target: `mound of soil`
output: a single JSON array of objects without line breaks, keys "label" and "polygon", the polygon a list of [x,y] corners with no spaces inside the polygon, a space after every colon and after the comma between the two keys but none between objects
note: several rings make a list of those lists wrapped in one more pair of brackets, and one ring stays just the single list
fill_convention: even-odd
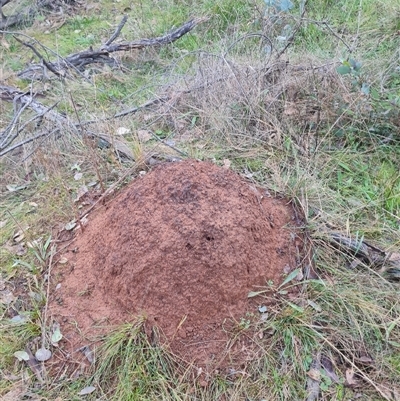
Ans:
[{"label": "mound of soil", "polygon": [[[186,360],[204,364],[219,358],[226,346],[227,337],[225,328],[233,321],[239,321],[247,312],[258,313],[255,301],[247,298],[248,293],[271,280],[275,283],[281,282],[283,274],[295,267],[296,241],[290,227],[295,225],[294,213],[287,201],[271,198],[266,191],[256,187],[231,171],[206,162],[185,161],[164,164],[132,182],[122,193],[107,205],[100,208],[92,215],[84,232],[78,236],[64,255],[69,264],[57,267],[56,286],[50,308],[53,317],[61,323],[64,336],[76,346],[71,323],[77,324],[80,332],[87,336],[102,333],[107,326],[129,321],[139,314],[147,316],[147,328],[157,326],[172,351]],[[80,338],[81,345],[88,341]]]}]

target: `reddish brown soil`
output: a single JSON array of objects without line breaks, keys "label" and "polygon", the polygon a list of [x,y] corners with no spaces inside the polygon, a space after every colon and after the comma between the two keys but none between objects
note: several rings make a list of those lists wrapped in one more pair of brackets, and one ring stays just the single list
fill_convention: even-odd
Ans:
[{"label": "reddish brown soil", "polygon": [[[269,197],[266,191],[256,187],[231,171],[206,162],[186,161],[164,164],[132,182],[119,196],[90,216],[88,225],[83,234],[79,235],[64,255],[69,264],[59,265],[53,276],[62,286],[54,290],[51,310],[53,317],[60,322],[66,339],[77,345],[72,328],[76,323],[81,333],[90,336],[104,331],[104,327],[131,320],[138,314],[146,314],[148,327],[156,325],[162,331],[172,351],[186,360],[203,364],[219,358],[226,346],[226,328],[232,326],[227,322],[238,321],[248,312],[258,313],[257,306],[247,298],[248,292],[266,284],[269,279],[277,283],[282,281],[283,272],[294,268],[296,247],[290,226],[294,226],[293,210],[285,201]],[[80,338],[82,344],[88,341]]]}]

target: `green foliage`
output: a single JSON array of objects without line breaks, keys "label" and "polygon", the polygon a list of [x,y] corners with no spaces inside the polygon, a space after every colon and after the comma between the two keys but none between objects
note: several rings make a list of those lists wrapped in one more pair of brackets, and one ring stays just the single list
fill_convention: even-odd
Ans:
[{"label": "green foliage", "polygon": [[331,187],[339,192],[343,198],[348,200],[354,209],[352,219],[365,219],[372,218],[378,211],[387,212],[380,216],[394,227],[398,224],[396,217],[400,211],[400,179],[398,171],[396,159],[400,156],[398,151],[396,156],[392,153],[394,149],[387,149],[383,148],[380,153],[380,158],[372,158],[367,155],[351,153],[345,154],[337,154],[337,165],[335,169],[336,180],[331,180]]}]

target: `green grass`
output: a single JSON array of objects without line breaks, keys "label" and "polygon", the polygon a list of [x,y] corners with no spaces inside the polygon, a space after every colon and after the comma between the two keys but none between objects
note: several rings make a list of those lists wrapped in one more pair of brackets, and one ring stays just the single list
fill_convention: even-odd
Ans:
[{"label": "green grass", "polygon": [[[318,353],[330,359],[339,381],[333,381],[321,367],[320,400],[352,400],[358,392],[364,400],[391,400],[390,389],[397,388],[400,371],[400,311],[399,284],[379,272],[380,266],[350,265],[355,259],[333,248],[329,241],[329,232],[341,232],[353,238],[364,238],[382,249],[400,253],[399,220],[400,211],[399,138],[400,84],[398,62],[400,5],[397,0],[321,0],[309,2],[305,17],[292,45],[282,57],[287,68],[271,71],[261,33],[275,45],[286,24],[295,27],[299,17],[299,1],[294,1],[295,8],[271,22],[264,17],[265,3],[227,0],[204,1],[124,2],[89,2],[94,8],[71,15],[59,29],[47,33],[35,23],[24,31],[62,56],[102,44],[112,34],[125,12],[130,17],[118,40],[126,41],[162,35],[196,15],[211,18],[170,46],[114,55],[121,61],[122,69],[95,66],[85,81],[78,75],[73,80],[32,83],[34,89],[45,95],[36,99],[48,105],[58,102],[56,109],[76,121],[75,106],[81,120],[103,118],[166,94],[172,95],[170,102],[117,120],[90,125],[93,131],[114,135],[118,127],[131,127],[133,134],[124,140],[139,159],[155,152],[167,152],[155,139],[141,144],[135,137],[136,129],[151,129],[161,140],[173,140],[175,146],[195,158],[213,161],[222,166],[228,158],[232,168],[254,182],[294,203],[305,215],[304,232],[312,247],[311,261],[305,260],[301,268],[311,263],[320,278],[313,280],[292,281],[286,285],[299,290],[292,298],[278,295],[279,301],[269,308],[267,319],[260,322],[256,316],[243,316],[231,334],[233,339],[242,334],[253,340],[254,357],[242,365],[242,372],[233,378],[222,371],[207,378],[205,386],[202,376],[157,344],[150,343],[145,333],[143,317],[115,329],[100,342],[95,363],[78,379],[67,374],[62,378],[45,377],[46,385],[40,387],[24,362],[17,362],[14,353],[34,343],[41,336],[49,253],[43,245],[80,212],[74,200],[80,186],[102,179],[107,188],[114,183],[134,164],[117,158],[110,149],[88,149],[89,142],[65,130],[58,139],[43,143],[28,161],[21,162],[22,155],[10,154],[0,161],[0,222],[7,222],[1,229],[0,247],[13,243],[13,235],[23,227],[26,232],[25,243],[40,239],[39,245],[18,256],[9,248],[0,251],[0,278],[18,298],[10,304],[0,303],[0,367],[5,376],[0,381],[0,396],[4,396],[15,384],[5,377],[30,375],[30,391],[46,399],[80,400],[79,391],[90,384],[97,389],[85,399],[134,400],[279,400],[306,399],[309,370]],[[14,74],[26,66],[33,55],[8,35],[4,36],[10,47],[0,49],[0,63],[9,83],[26,90],[32,82],[17,79]],[[359,72],[339,76],[335,68],[350,58],[362,63]],[[13,113],[12,105],[0,102],[0,133],[6,127]],[[360,386],[353,389],[345,383],[347,371],[353,370]],[[24,186],[28,188],[8,192],[6,185]],[[27,318],[21,323],[10,321],[17,314]],[[73,179],[78,168],[84,177],[80,180]],[[310,66],[327,65],[321,70],[307,70]],[[53,61],[56,54],[41,50]],[[362,92],[363,84],[369,87],[369,95]],[[26,147],[24,156],[33,149]],[[295,64],[303,69],[290,69]]]}]

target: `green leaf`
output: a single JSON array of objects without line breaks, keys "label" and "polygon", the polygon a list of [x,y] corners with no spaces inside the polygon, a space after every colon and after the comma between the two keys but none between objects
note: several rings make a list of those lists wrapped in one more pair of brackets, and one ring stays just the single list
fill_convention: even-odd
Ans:
[{"label": "green leaf", "polygon": [[336,67],[336,71],[341,75],[343,75],[350,74],[351,72],[351,67],[349,66],[343,65]]},{"label": "green leaf", "polygon": [[370,93],[370,87],[367,83],[363,82],[361,88],[361,92],[366,95],[369,95]]},{"label": "green leaf", "polygon": [[301,307],[293,303],[289,302],[288,303],[292,308],[298,312],[303,313],[304,313],[304,309]]},{"label": "green leaf", "polygon": [[289,274],[278,288],[279,289],[281,288],[288,283],[297,277],[301,270],[302,269],[298,268],[294,270]]},{"label": "green leaf", "polygon": [[374,88],[372,88],[370,92],[371,92],[371,95],[372,99],[377,100],[381,99],[380,98],[380,95],[378,91]]},{"label": "green leaf", "polygon": [[353,59],[349,59],[349,62],[348,62],[353,69],[358,72],[361,69],[362,63]]},{"label": "green leaf", "polygon": [[44,250],[47,251],[47,249],[51,241],[51,235],[50,235],[46,242],[44,246]]},{"label": "green leaf", "polygon": [[56,328],[51,337],[52,344],[53,343],[58,343],[63,337],[63,336],[59,328]]},{"label": "green leaf", "polygon": [[14,353],[14,356],[20,361],[28,361],[30,359],[28,353],[25,351],[18,351]]},{"label": "green leaf", "polygon": [[17,266],[19,265],[27,268],[31,271],[35,270],[34,269],[34,266],[30,264],[29,263],[22,260],[16,260],[14,264],[13,263],[13,267]]},{"label": "green leaf", "polygon": [[342,162],[338,162],[338,165],[348,172],[353,172],[353,170],[346,164]]}]

